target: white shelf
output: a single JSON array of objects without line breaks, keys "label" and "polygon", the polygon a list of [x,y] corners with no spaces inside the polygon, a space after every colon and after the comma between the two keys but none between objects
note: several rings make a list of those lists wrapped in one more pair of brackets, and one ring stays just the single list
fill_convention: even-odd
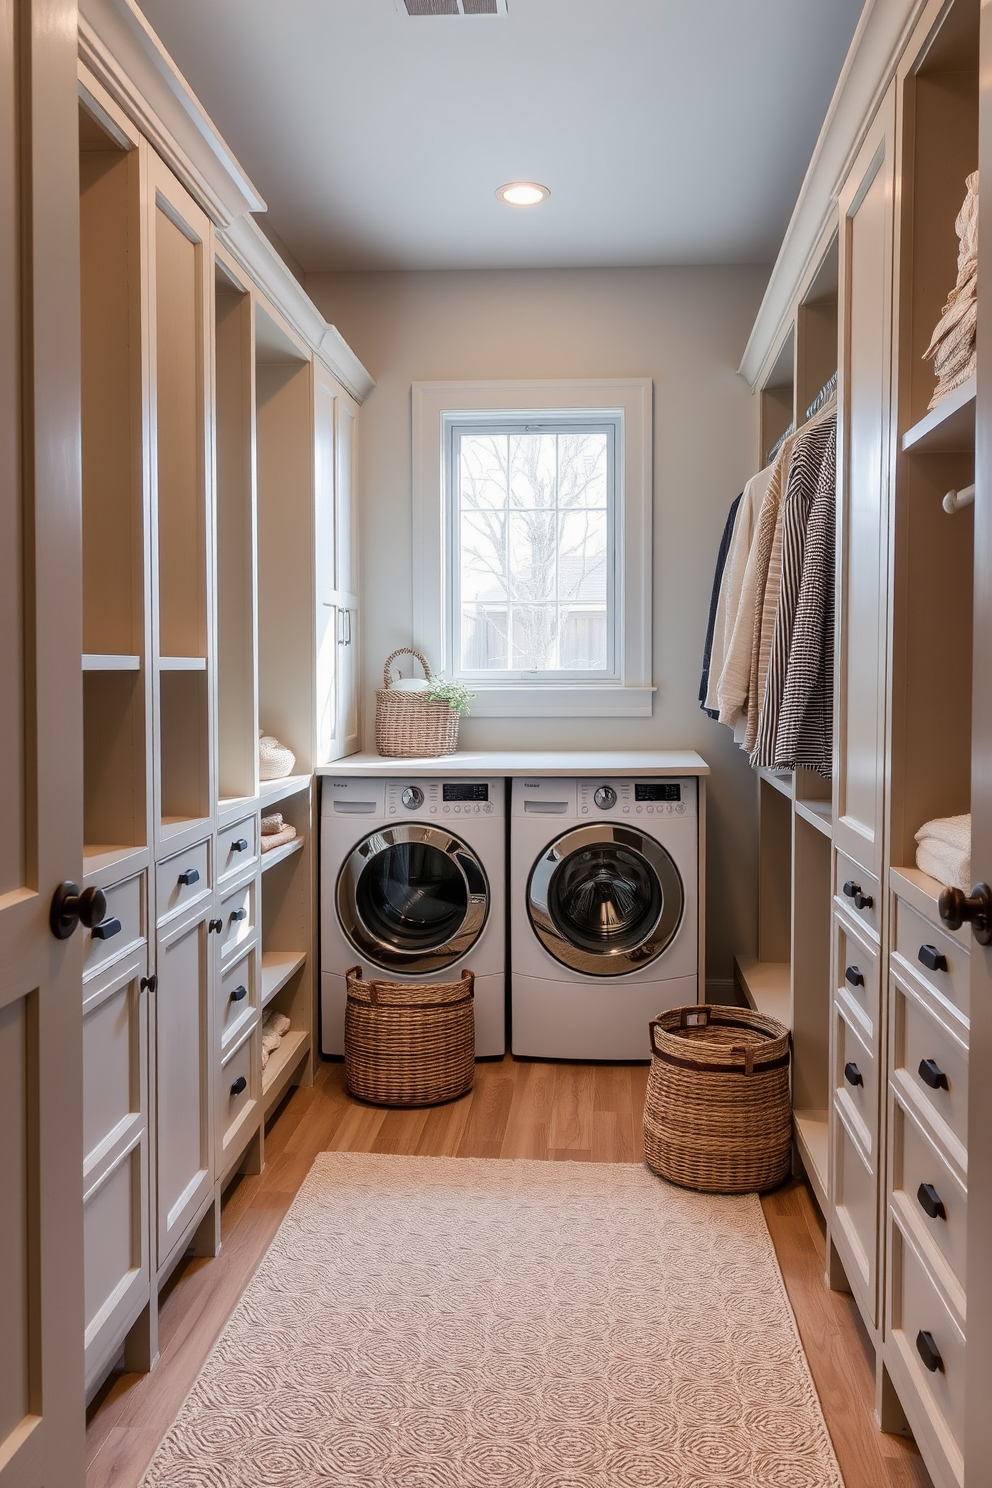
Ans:
[{"label": "white shelf", "polygon": [[160,671],[173,672],[197,672],[206,670],[206,661],[205,657],[177,656],[160,656],[158,663]]},{"label": "white shelf", "polygon": [[794,1110],[794,1120],[796,1144],[810,1183],[822,1212],[826,1216],[828,1208],[828,1162],[829,1140],[828,1114],[826,1110]]},{"label": "white shelf", "polygon": [[796,815],[814,827],[828,839],[832,839],[833,822],[832,803],[828,801],[802,800],[796,798],[795,805]]},{"label": "white shelf", "polygon": [[750,1006],[756,1011],[776,1019],[791,1029],[791,967],[789,962],[761,962],[754,958],[738,956],[735,960],[736,969],[742,988]]},{"label": "white shelf", "polygon": [[148,848],[144,846],[133,846],[98,844],[85,844],[83,850],[83,872],[86,879],[94,875],[107,873],[112,869],[120,868],[133,862],[136,868],[144,866],[148,858]]},{"label": "white shelf", "polygon": [[583,776],[624,777],[671,775],[706,776],[711,772],[707,763],[694,751],[634,751],[600,752],[563,750],[543,752],[498,750],[477,752],[459,751],[452,755],[422,759],[388,758],[368,753],[359,753],[317,767],[317,775],[340,777],[447,777],[523,775],[553,777]]},{"label": "white shelf", "polygon": [[[284,861],[302,849],[305,839],[299,836],[267,852],[261,852],[261,871],[265,872],[277,863]],[[261,841],[265,840],[263,835]]]},{"label": "white shelf", "polygon": [[302,1058],[306,1056],[309,1049],[309,1035],[305,1029],[291,1029],[284,1036],[279,1046],[270,1057],[262,1076],[262,1088],[266,1116],[281,1097]]},{"label": "white shelf", "polygon": [[261,1004],[263,1008],[281,991],[298,969],[304,965],[307,958],[305,952],[280,951],[263,951],[261,959]]},{"label": "white shelf", "polygon": [[140,670],[141,658],[137,655],[82,653],[82,672],[136,672]]},{"label": "white shelf", "polygon": [[310,773],[288,776],[278,780],[260,782],[259,794],[263,815],[266,808],[288,797],[303,791],[309,787],[312,777]]},{"label": "white shelf", "polygon": [[968,381],[942,399],[940,403],[904,434],[902,440],[902,450],[926,453],[968,453],[974,451],[975,437],[976,377],[972,376]]},{"label": "white shelf", "polygon": [[761,780],[792,801],[794,795],[794,777],[792,772],[786,771],[778,771],[765,768],[761,768],[758,772]]}]

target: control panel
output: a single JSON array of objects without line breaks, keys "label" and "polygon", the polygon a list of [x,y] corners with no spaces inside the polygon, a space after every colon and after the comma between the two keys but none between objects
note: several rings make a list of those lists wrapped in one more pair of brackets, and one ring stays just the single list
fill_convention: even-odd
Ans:
[{"label": "control panel", "polygon": [[692,812],[695,804],[695,782],[688,780],[658,779],[615,779],[607,781],[592,777],[579,779],[577,809],[579,817],[618,816],[648,818],[660,816],[680,817]]},{"label": "control panel", "polygon": [[387,816],[408,817],[422,816],[456,818],[464,816],[492,816],[495,810],[494,797],[495,793],[489,781],[448,781],[421,780],[416,783],[399,780],[388,782],[386,788],[386,812]]}]

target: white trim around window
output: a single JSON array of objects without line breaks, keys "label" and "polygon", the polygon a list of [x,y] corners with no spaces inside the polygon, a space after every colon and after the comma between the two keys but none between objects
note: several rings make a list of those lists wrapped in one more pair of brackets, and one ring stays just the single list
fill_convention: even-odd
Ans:
[{"label": "white trim around window", "polygon": [[454,673],[448,607],[450,595],[449,508],[445,485],[451,421],[481,415],[510,420],[538,414],[566,419],[593,413],[616,419],[621,431],[616,460],[619,482],[616,558],[619,599],[611,678],[471,680],[476,696],[471,713],[478,717],[613,717],[651,716],[653,696],[651,657],[652,617],[652,384],[650,379],[414,383],[412,391],[413,515],[413,604],[414,642],[440,671]]}]

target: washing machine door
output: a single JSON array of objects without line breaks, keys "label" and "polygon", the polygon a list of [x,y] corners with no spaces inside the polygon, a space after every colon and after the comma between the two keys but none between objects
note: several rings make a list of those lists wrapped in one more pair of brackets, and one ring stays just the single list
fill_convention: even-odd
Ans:
[{"label": "washing machine door", "polygon": [[481,934],[490,908],[489,884],[481,861],[465,842],[442,829],[415,823],[403,823],[373,831],[356,845],[341,869],[337,886],[337,905],[341,927],[360,955],[385,968],[411,973],[427,973],[441,970],[463,959]]},{"label": "washing machine door", "polygon": [[532,869],[527,892],[528,911],[535,933],[552,956],[567,967],[592,976],[615,976],[640,970],[658,958],[676,935],[684,910],[684,888],[678,869],[666,849],[650,836],[624,825],[597,824],[567,831],[547,847]]}]

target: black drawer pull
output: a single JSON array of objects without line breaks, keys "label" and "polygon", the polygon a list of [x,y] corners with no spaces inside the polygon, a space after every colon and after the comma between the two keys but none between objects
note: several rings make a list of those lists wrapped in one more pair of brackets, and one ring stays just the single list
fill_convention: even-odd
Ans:
[{"label": "black drawer pull", "polygon": [[852,898],[861,892],[860,885],[856,884],[853,880],[847,880],[843,886],[843,894],[847,897]]},{"label": "black drawer pull", "polygon": [[119,918],[109,918],[92,927],[92,934],[95,939],[102,940],[107,940],[118,934],[122,928],[122,923]]},{"label": "black drawer pull", "polygon": [[243,837],[241,837],[232,842],[231,849],[234,852],[242,852],[248,849],[248,841]]},{"label": "black drawer pull", "polygon": [[180,885],[188,887],[193,885],[199,881],[200,876],[198,870],[193,868],[186,870],[179,874],[178,881]]},{"label": "black drawer pull", "polygon": [[156,973],[140,979],[140,989],[143,991],[147,990],[153,993],[157,991],[158,980]]},{"label": "black drawer pull", "polygon": [[945,1207],[936,1190],[931,1184],[921,1183],[917,1192],[917,1199],[927,1215],[932,1219],[947,1219]]},{"label": "black drawer pull", "polygon": [[232,1097],[239,1095],[247,1088],[247,1079],[243,1076],[239,1076],[231,1086],[231,1093]]},{"label": "black drawer pull", "polygon": [[242,1000],[247,994],[248,988],[242,984],[233,989],[230,995],[230,1001],[235,1002]]},{"label": "black drawer pull", "polygon": [[918,954],[918,961],[931,971],[947,972],[948,968],[946,957],[938,951],[936,947],[930,944],[925,944],[920,947]]},{"label": "black drawer pull", "polygon": [[853,1062],[849,1062],[845,1065],[844,1072],[845,1078],[851,1085],[856,1087],[864,1085],[863,1077],[857,1065]]},{"label": "black drawer pull", "polygon": [[845,975],[845,980],[851,985],[855,987],[863,987],[865,984],[865,979],[863,974],[858,967],[853,965],[846,968]]},{"label": "black drawer pull", "polygon": [[223,921],[219,919],[211,919],[208,923],[208,933],[220,932],[223,928]]},{"label": "black drawer pull", "polygon": [[858,910],[869,909],[873,908],[874,900],[872,896],[863,894],[859,889],[853,896],[855,906]]},{"label": "black drawer pull", "polygon": [[247,918],[248,912],[246,908],[243,907],[231,912],[230,917],[231,921],[241,921]]},{"label": "black drawer pull", "polygon": [[948,1078],[933,1059],[922,1059],[917,1070],[920,1077],[926,1085],[935,1090],[940,1089],[949,1090]]},{"label": "black drawer pull", "polygon": [[944,1367],[942,1358],[933,1337],[928,1331],[920,1330],[917,1335],[916,1344],[918,1352],[925,1367],[931,1372],[943,1371]]}]

